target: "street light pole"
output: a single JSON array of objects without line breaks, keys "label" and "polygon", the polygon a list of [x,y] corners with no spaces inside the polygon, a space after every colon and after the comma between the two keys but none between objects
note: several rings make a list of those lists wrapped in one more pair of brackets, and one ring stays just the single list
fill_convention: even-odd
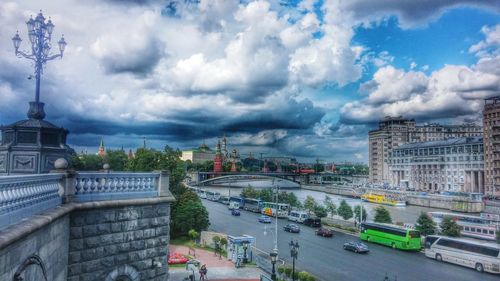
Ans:
[{"label": "street light pole", "polygon": [[43,74],[43,66],[48,61],[58,58],[62,58],[67,43],[65,42],[64,35],[61,38],[57,43],[59,48],[59,54],[52,55],[50,54],[52,34],[54,26],[50,18],[46,22],[46,20],[41,11],[33,20],[32,16],[26,23],[28,31],[28,37],[31,44],[31,53],[27,53],[19,50],[20,45],[22,40],[18,31],[12,39],[15,50],[15,56],[22,57],[32,60],[35,66],[35,76],[36,82],[35,97],[35,101],[30,103],[30,108],[28,112],[28,117],[35,119],[42,119],[46,116],[43,109],[44,103],[40,103],[40,84],[41,74]]}]

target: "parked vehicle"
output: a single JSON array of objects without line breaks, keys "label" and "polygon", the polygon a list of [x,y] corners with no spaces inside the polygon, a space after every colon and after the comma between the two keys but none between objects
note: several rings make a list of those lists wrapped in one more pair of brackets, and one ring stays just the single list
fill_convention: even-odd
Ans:
[{"label": "parked vehicle", "polygon": [[461,235],[470,237],[475,238],[487,240],[496,240],[496,234],[499,230],[498,229],[498,225],[500,225],[500,217],[496,214],[481,213],[481,216],[476,216],[452,213],[444,212],[429,212],[428,214],[433,220],[439,226],[445,217],[452,217],[461,228]]},{"label": "parked vehicle", "polygon": [[500,274],[500,247],[493,243],[478,242],[468,239],[453,238],[434,235],[430,235],[426,237],[425,246],[425,255],[438,261],[444,261],[467,267],[472,268],[479,272],[487,271],[491,273]]},{"label": "parked vehicle", "polygon": [[261,212],[262,214],[274,217],[276,216],[279,218],[287,218],[290,210],[290,204],[280,203],[277,204],[273,202],[264,202],[262,206]]},{"label": "parked vehicle", "polygon": [[291,221],[297,222],[299,223],[303,223],[309,216],[307,212],[303,211],[297,211],[293,210],[292,212],[291,210],[288,216],[288,220]]},{"label": "parked vehicle", "polygon": [[263,215],[259,217],[258,220],[259,222],[264,223],[270,223],[272,222],[270,217]]},{"label": "parked vehicle", "polygon": [[231,211],[231,215],[236,216],[240,216],[240,211],[238,209],[234,209]]},{"label": "parked vehicle", "polygon": [[296,224],[286,224],[288,225],[284,226],[284,231],[286,231],[292,233],[299,233],[300,231],[300,227]]},{"label": "parked vehicle", "polygon": [[[244,198],[237,196],[231,196],[229,199],[229,209],[237,207],[235,208],[243,209],[244,205]],[[237,202],[237,206],[236,204]]]},{"label": "parked vehicle", "polygon": [[244,204],[243,209],[249,211],[257,213],[260,213],[263,203],[263,201],[259,199],[248,198],[244,198]]},{"label": "parked vehicle", "polygon": [[226,205],[229,205],[229,197],[225,196],[220,196],[219,200],[217,201],[219,202]]},{"label": "parked vehicle", "polygon": [[361,224],[360,239],[367,241],[376,243],[384,245],[403,250],[413,250],[420,251],[421,247],[421,243],[420,232],[415,230],[408,229],[394,225],[387,224],[373,223],[368,223],[366,222]]},{"label": "parked vehicle", "polygon": [[238,209],[240,208],[240,204],[239,203],[234,201],[230,201],[228,207],[228,209],[232,210],[234,209]]},{"label": "parked vehicle", "polygon": [[369,250],[368,246],[360,242],[354,241],[349,241],[351,242],[344,243],[343,248],[345,250],[352,251],[356,253],[368,253],[369,251]]},{"label": "parked vehicle", "polygon": [[333,231],[330,229],[322,227],[321,227],[315,231],[315,234],[319,236],[328,237],[333,237]]},{"label": "parked vehicle", "polygon": [[218,201],[220,197],[220,193],[218,192],[209,191],[205,191],[206,196],[206,200],[207,199],[211,201]]},{"label": "parked vehicle", "polygon": [[308,218],[304,220],[303,224],[307,226],[314,227],[321,227],[321,219],[319,218]]}]

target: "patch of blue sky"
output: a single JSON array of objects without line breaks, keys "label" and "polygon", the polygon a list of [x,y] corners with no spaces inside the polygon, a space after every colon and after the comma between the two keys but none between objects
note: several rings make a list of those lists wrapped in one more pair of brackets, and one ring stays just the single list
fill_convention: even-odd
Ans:
[{"label": "patch of blue sky", "polygon": [[468,51],[469,47],[485,38],[480,31],[484,25],[492,26],[500,22],[498,14],[488,12],[484,10],[469,8],[455,8],[447,11],[437,20],[426,25],[408,29],[400,28],[396,17],[390,17],[380,23],[367,28],[362,26],[355,28],[356,33],[353,39],[353,44],[358,44],[369,47],[371,51],[378,53],[386,51],[395,58],[391,64],[398,68],[409,70],[412,62],[417,64],[416,70],[426,65],[429,72],[442,68],[446,64],[459,64],[470,65],[475,63],[477,58]]}]

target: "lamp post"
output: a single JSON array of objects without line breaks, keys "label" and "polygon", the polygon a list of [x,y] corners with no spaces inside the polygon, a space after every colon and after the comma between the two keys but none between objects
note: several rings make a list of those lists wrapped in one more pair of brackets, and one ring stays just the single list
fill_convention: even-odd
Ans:
[{"label": "lamp post", "polygon": [[298,257],[298,252],[299,246],[298,241],[295,241],[295,242],[292,240],[289,245],[290,247],[290,251],[292,259],[292,281],[295,281],[295,261]]},{"label": "lamp post", "polygon": [[28,112],[28,118],[42,119],[46,116],[43,109],[44,103],[40,103],[40,77],[43,72],[43,67],[46,62],[59,57],[62,58],[65,48],[67,44],[63,35],[57,43],[59,48],[59,54],[54,55],[50,54],[52,34],[54,26],[50,18],[46,22],[46,20],[41,11],[33,20],[32,16],[26,23],[28,31],[28,37],[31,44],[31,53],[27,53],[19,50],[22,41],[18,31],[12,39],[15,50],[15,55],[19,57],[23,57],[34,61],[35,69],[36,86],[35,95],[35,101],[30,103],[30,108]]},{"label": "lamp post", "polygon": [[270,253],[270,256],[272,264],[272,270],[271,279],[274,281],[278,280],[277,279],[276,275],[275,266],[277,258],[277,252],[274,252],[274,251]]}]

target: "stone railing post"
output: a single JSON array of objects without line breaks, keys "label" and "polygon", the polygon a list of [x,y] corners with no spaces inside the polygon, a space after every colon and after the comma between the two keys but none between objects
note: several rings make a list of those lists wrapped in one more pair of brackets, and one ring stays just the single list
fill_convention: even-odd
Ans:
[{"label": "stone railing post", "polygon": [[76,171],[68,169],[69,165],[67,161],[63,158],[58,158],[54,164],[55,170],[51,170],[50,173],[59,173],[64,175],[60,182],[59,194],[62,198],[62,204],[69,203],[74,201],[76,181],[75,179]]},{"label": "stone railing post", "polygon": [[159,171],[154,171],[155,173],[159,173],[160,175],[158,182],[158,196],[161,197],[172,196],[172,195],[169,189],[169,179],[170,175],[169,171],[165,170],[161,170]]}]

